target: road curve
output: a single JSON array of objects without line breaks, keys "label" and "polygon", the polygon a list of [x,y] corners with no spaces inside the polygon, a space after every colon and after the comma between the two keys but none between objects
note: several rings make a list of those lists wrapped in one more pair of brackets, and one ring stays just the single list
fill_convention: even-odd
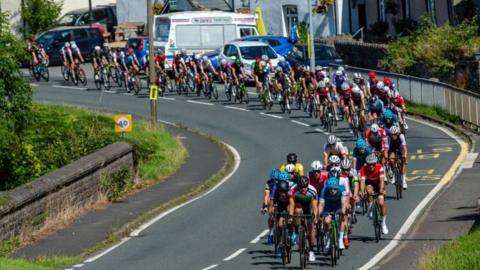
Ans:
[{"label": "road curve", "polygon": [[[303,112],[293,111],[291,115],[279,114],[277,105],[270,114],[262,110],[255,98],[249,106],[227,103],[221,90],[220,101],[211,102],[202,98],[167,95],[167,99],[158,99],[159,116],[162,120],[182,124],[216,136],[237,149],[241,157],[240,167],[231,179],[207,196],[173,212],[146,229],[139,236],[134,237],[93,262],[85,263],[80,269],[243,269],[284,269],[280,260],[273,257],[272,246],[266,246],[259,236],[266,228],[266,218],[258,214],[264,185],[270,170],[284,162],[286,152],[296,152],[307,167],[313,159],[321,159],[322,149],[326,136],[318,127],[318,120],[306,118]],[[354,229],[351,246],[339,263],[338,269],[356,269],[363,265],[386,246],[421,200],[431,191],[454,162],[460,151],[460,146],[452,137],[434,127],[410,120],[410,128],[407,139],[411,155],[409,163],[409,188],[401,201],[387,200],[389,233],[379,244],[372,241],[373,231],[370,221],[361,216]],[[72,88],[59,77],[52,76],[50,83],[36,83],[35,100],[43,102],[66,103],[96,109],[103,109],[149,116],[149,105],[148,96],[136,97],[118,93],[102,93],[93,89],[94,85],[88,85],[90,89]],[[343,122],[335,132],[351,150],[354,143]],[[314,265],[321,266],[330,263],[318,255]],[[294,252],[291,267],[298,266],[298,256]],[[59,69],[51,68],[51,75],[60,74]],[[386,191],[393,195],[393,188],[390,184]]]}]

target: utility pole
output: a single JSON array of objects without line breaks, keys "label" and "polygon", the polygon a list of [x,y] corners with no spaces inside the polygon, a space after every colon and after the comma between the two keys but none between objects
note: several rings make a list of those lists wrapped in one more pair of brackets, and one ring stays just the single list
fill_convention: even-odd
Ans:
[{"label": "utility pole", "polygon": [[[152,0],[147,0],[147,22],[148,36],[149,46],[148,50],[149,60],[149,74],[146,75],[150,77],[150,85],[155,84],[156,80],[155,76],[154,53],[153,27],[153,7]],[[156,125],[157,119],[157,100],[151,98],[150,101],[151,119],[152,125]]]},{"label": "utility pole", "polygon": [[92,1],[90,0],[89,1],[89,25],[91,25],[93,21],[92,5]]},{"label": "utility pole", "polygon": [[310,67],[311,71],[314,71],[315,69],[315,59],[314,42],[314,38],[313,21],[312,2],[312,0],[308,0],[309,17],[309,21],[310,41],[310,45],[309,43],[310,49]]}]

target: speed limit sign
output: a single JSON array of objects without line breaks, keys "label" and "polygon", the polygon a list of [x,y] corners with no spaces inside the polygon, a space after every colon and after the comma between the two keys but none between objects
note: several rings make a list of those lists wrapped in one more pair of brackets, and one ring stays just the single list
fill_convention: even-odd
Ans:
[{"label": "speed limit sign", "polygon": [[116,133],[120,133],[131,132],[132,128],[132,118],[130,114],[123,114],[119,115],[114,115],[115,127],[115,131]]}]

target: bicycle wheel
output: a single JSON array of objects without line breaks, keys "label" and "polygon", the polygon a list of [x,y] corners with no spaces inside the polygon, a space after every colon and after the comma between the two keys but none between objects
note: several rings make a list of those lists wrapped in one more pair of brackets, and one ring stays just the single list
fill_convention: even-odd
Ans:
[{"label": "bicycle wheel", "polygon": [[134,79],[133,84],[135,95],[138,95],[142,88],[141,83],[141,81],[138,75],[135,75]]},{"label": "bicycle wheel", "polygon": [[214,100],[218,100],[219,96],[218,92],[218,88],[216,84],[217,83],[214,83],[213,81],[211,82],[210,83],[211,92],[213,96],[216,99]]},{"label": "bicycle wheel", "polygon": [[124,73],[118,70],[120,69],[116,68],[115,71],[116,77],[117,75],[117,80],[116,82],[118,87],[122,87],[123,83],[125,79],[123,74]]},{"label": "bicycle wheel", "polygon": [[107,71],[105,69],[102,75],[102,78],[103,86],[105,89],[106,90],[110,90],[110,77],[109,73],[105,72]]},{"label": "bicycle wheel", "polygon": [[62,64],[61,69],[64,80],[68,82],[70,78],[70,72],[68,66],[66,69]]},{"label": "bicycle wheel", "polygon": [[373,222],[375,237],[375,241],[378,243],[380,239],[381,235],[381,231],[380,220],[379,212],[377,202],[374,202],[373,210]]},{"label": "bicycle wheel", "polygon": [[230,83],[226,83],[225,86],[225,95],[228,101],[231,101],[232,95],[231,93],[232,89],[231,85]]},{"label": "bicycle wheel", "polygon": [[82,85],[86,86],[87,84],[87,79],[85,74],[85,70],[84,72],[83,68],[79,68],[78,73],[78,80]]},{"label": "bicycle wheel", "polygon": [[99,73],[95,73],[94,76],[94,82],[97,89],[97,90],[101,90],[102,88],[102,80]]},{"label": "bicycle wheel", "polygon": [[183,90],[183,86],[182,79],[179,79],[176,83],[176,90],[178,95],[181,95]]},{"label": "bicycle wheel", "polygon": [[243,85],[242,94],[243,99],[247,105],[248,103],[249,105],[249,95],[247,90],[245,86],[246,85]]},{"label": "bicycle wheel", "polygon": [[284,98],[283,94],[281,94],[281,99],[279,103],[280,107],[282,113],[285,113],[286,111],[285,96]]},{"label": "bicycle wheel", "polygon": [[304,228],[302,227],[304,226],[299,226],[298,233],[299,240],[298,245],[299,254],[300,258],[300,269],[302,269],[302,270],[306,268],[306,256],[305,252],[306,248],[306,233]]},{"label": "bicycle wheel", "polygon": [[47,83],[49,80],[49,70],[47,66],[43,65],[42,64],[41,71],[41,76]]},{"label": "bicycle wheel", "polygon": [[393,169],[393,176],[395,180],[396,194],[396,198],[398,201],[401,197],[402,199],[403,186],[400,172],[398,167],[395,166]]},{"label": "bicycle wheel", "polygon": [[318,104],[313,100],[312,99],[313,109],[313,114],[314,118],[318,118],[319,115],[318,111],[319,112]]}]

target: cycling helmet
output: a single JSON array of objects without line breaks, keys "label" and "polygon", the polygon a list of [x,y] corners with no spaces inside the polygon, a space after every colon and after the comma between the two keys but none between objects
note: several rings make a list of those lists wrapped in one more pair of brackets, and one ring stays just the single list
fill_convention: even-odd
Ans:
[{"label": "cycling helmet", "polygon": [[335,165],[335,164],[339,164],[341,162],[340,158],[336,155],[333,155],[329,157],[329,163]]},{"label": "cycling helmet", "polygon": [[185,54],[183,55],[187,54],[187,53],[186,49],[183,48],[180,50],[181,54]]},{"label": "cycling helmet", "polygon": [[383,81],[380,81],[376,83],[376,88],[379,89],[384,89],[385,85],[384,85]]},{"label": "cycling helmet", "polygon": [[352,89],[353,93],[358,94],[362,91],[361,90],[359,86],[355,84]]},{"label": "cycling helmet", "polygon": [[123,51],[120,52],[120,57],[123,58],[125,57],[125,52]]},{"label": "cycling helmet", "polygon": [[163,50],[159,48],[157,50],[157,54],[160,55],[164,54],[163,53]]},{"label": "cycling helmet", "polygon": [[361,79],[362,77],[360,73],[354,73],[353,76],[354,79]]},{"label": "cycling helmet", "polygon": [[350,88],[350,84],[347,82],[343,82],[341,86],[341,89],[344,91],[348,90]]},{"label": "cycling helmet", "polygon": [[369,100],[370,103],[376,103],[378,99],[379,98],[375,95],[374,95],[370,97]]},{"label": "cycling helmet", "polygon": [[370,71],[368,74],[369,78],[373,79],[374,78],[376,77],[376,73],[374,71]]},{"label": "cycling helmet", "polygon": [[330,80],[327,76],[324,80],[326,84],[329,84],[330,82]]},{"label": "cycling helmet", "polygon": [[361,148],[365,149],[367,147],[367,143],[366,143],[365,139],[361,138],[358,138],[356,142],[356,146],[357,148]]},{"label": "cycling helmet", "polygon": [[394,125],[394,127],[393,125],[390,129],[390,134],[392,135],[396,135],[400,134],[400,129],[399,127]]},{"label": "cycling helmet", "polygon": [[282,55],[280,58],[279,56],[279,61],[280,63],[284,63],[285,61],[285,59]]},{"label": "cycling helmet", "polygon": [[71,48],[75,50],[76,49],[79,47],[74,43],[72,43],[71,46]]},{"label": "cycling helmet", "polygon": [[282,68],[278,66],[278,68],[277,66],[275,70],[277,71],[275,72],[281,72],[284,70]]},{"label": "cycling helmet", "polygon": [[351,161],[348,159],[344,159],[346,160],[342,160],[341,163],[341,168],[345,170],[347,170],[351,169]]},{"label": "cycling helmet", "polygon": [[309,181],[307,177],[306,176],[302,176],[298,179],[297,184],[300,188],[304,188],[308,187],[309,183]]},{"label": "cycling helmet", "polygon": [[343,66],[339,66],[338,69],[338,71],[341,71],[342,73],[346,70],[345,69]]},{"label": "cycling helmet", "polygon": [[105,48],[109,48],[109,44],[106,42],[104,43],[103,44],[104,49]]},{"label": "cycling helmet", "polygon": [[289,173],[294,173],[295,169],[295,165],[291,164],[287,164],[285,168],[285,170]]},{"label": "cycling helmet", "polygon": [[376,155],[374,154],[369,154],[371,155],[367,156],[366,161],[367,164],[374,164],[378,162],[378,159]]},{"label": "cycling helmet", "polygon": [[317,71],[322,71],[322,67],[318,65],[315,67],[316,72]]},{"label": "cycling helmet", "polygon": [[374,123],[374,124],[371,125],[370,129],[372,133],[378,133],[380,129],[379,125]]},{"label": "cycling helmet", "polygon": [[338,70],[334,73],[338,76],[342,76],[343,74],[343,72],[339,70]]},{"label": "cycling helmet", "polygon": [[221,65],[226,65],[227,64],[227,60],[226,59],[222,59],[221,61]]},{"label": "cycling helmet", "polygon": [[319,86],[320,88],[324,88],[326,85],[324,80],[323,80],[319,81],[318,87]]},{"label": "cycling helmet", "polygon": [[310,72],[310,66],[305,66],[304,69],[305,72]]},{"label": "cycling helmet", "polygon": [[326,186],[331,189],[338,189],[339,187],[338,179],[335,177],[330,177],[327,181]]},{"label": "cycling helmet", "polygon": [[322,164],[319,160],[316,160],[311,163],[311,168],[315,171],[319,171],[323,169],[323,165]]},{"label": "cycling helmet", "polygon": [[261,58],[263,61],[268,61],[269,59],[267,55],[262,55]]},{"label": "cycling helmet", "polygon": [[64,46],[67,48],[71,47],[70,46],[70,43],[68,42],[66,42]]},{"label": "cycling helmet", "polygon": [[194,56],[195,60],[200,60],[201,58],[201,56],[197,54]]},{"label": "cycling helmet", "polygon": [[204,56],[202,57],[203,61],[208,61],[208,56]]},{"label": "cycling helmet", "polygon": [[326,77],[327,77],[327,72],[323,70],[319,73],[323,76]]},{"label": "cycling helmet", "polygon": [[235,60],[235,64],[240,65],[242,62],[240,58],[236,58]]},{"label": "cycling helmet", "polygon": [[294,153],[289,153],[286,157],[287,164],[288,163],[296,163],[298,158],[297,159],[297,155]]},{"label": "cycling helmet", "polygon": [[385,110],[384,114],[384,118],[386,119],[390,119],[394,117],[394,116],[391,110]]},{"label": "cycling helmet", "polygon": [[273,169],[271,172],[270,177],[270,179],[275,180],[279,178],[279,173],[281,172],[277,169]]},{"label": "cycling helmet", "polygon": [[290,180],[290,177],[288,172],[279,172],[278,176],[278,180],[281,181],[286,181]]},{"label": "cycling helmet", "polygon": [[383,81],[386,86],[390,86],[391,85],[391,81],[390,78],[386,77],[385,77]]},{"label": "cycling helmet", "polygon": [[[100,46],[95,46],[94,49],[96,52],[100,51],[101,50]],[[129,51],[130,51],[130,50],[129,49]]]},{"label": "cycling helmet", "polygon": [[286,181],[281,181],[277,183],[276,187],[279,192],[288,192],[289,190],[289,183]]},{"label": "cycling helmet", "polygon": [[329,135],[329,137],[327,139],[328,144],[332,145],[337,143],[338,140],[336,136],[334,135]]},{"label": "cycling helmet", "polygon": [[340,176],[340,170],[339,172],[340,168],[338,167],[334,167],[329,171],[328,176],[329,178],[333,178],[338,179]]}]

